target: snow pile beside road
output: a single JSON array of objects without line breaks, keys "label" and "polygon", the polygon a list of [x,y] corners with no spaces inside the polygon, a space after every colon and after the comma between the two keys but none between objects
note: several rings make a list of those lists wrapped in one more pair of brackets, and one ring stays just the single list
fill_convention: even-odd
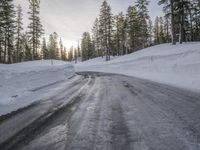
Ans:
[{"label": "snow pile beside road", "polygon": [[39,60],[41,61],[36,61],[20,63],[8,65],[1,64],[0,67],[0,105],[5,105],[13,102],[14,100],[26,95],[38,88],[40,88],[66,79],[69,78],[74,75],[74,67],[70,64],[62,61],[58,61],[54,60],[54,64],[52,66],[50,60]]},{"label": "snow pile beside road", "polygon": [[75,67],[76,71],[92,71],[103,72],[116,73],[133,76],[141,78],[147,79],[158,82],[172,85],[197,91],[200,91],[200,42],[192,42],[190,43],[185,43],[181,45],[179,44],[175,45],[167,44],[163,44],[144,49],[140,51],[124,56],[115,58],[109,62],[101,61],[106,59],[104,58],[98,58],[81,63],[77,64]]}]

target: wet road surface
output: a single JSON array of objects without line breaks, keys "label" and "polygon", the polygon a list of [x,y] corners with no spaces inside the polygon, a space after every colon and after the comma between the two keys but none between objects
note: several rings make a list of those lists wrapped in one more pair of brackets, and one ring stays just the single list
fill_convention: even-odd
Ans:
[{"label": "wet road surface", "polygon": [[80,77],[69,84],[66,84],[66,88],[56,95],[49,99],[37,102],[9,114],[0,117],[0,149],[3,150],[90,150],[200,150],[200,94],[185,90],[149,81],[121,75],[97,73],[78,73]]}]

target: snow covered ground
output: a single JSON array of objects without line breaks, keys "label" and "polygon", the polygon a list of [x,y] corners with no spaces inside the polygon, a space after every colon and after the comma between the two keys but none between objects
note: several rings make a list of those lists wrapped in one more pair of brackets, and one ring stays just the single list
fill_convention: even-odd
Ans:
[{"label": "snow covered ground", "polygon": [[181,45],[179,44],[175,45],[167,44],[163,44],[144,49],[142,50],[125,56],[117,57],[108,62],[105,61],[105,58],[97,58],[75,65],[75,71],[91,71],[104,72],[115,73],[133,76],[150,80],[175,86],[184,88],[196,91],[200,91],[200,42],[192,42],[190,43],[185,43]]},{"label": "snow covered ground", "polygon": [[5,114],[26,106],[38,100],[45,100],[57,94],[64,89],[70,84],[73,84],[73,80],[77,80],[78,76],[69,81],[68,79],[74,76],[75,72],[86,71],[104,72],[121,74],[133,76],[171,85],[188,89],[200,92],[200,42],[194,42],[192,43],[186,43],[182,45],[178,44],[174,46],[170,44],[164,44],[151,47],[125,56],[117,57],[112,57],[111,61],[107,62],[106,63],[105,58],[97,58],[84,62],[76,64],[74,69],[73,64],[54,60],[54,65],[51,65],[51,61],[47,60],[20,63],[9,65],[0,64],[0,115]]},{"label": "snow covered ground", "polygon": [[[54,64],[52,66],[50,60],[43,60],[39,61],[36,61],[20,63],[8,65],[1,64],[0,67],[0,105],[1,109],[0,114],[1,116],[2,107],[6,108],[8,106],[15,105],[15,109],[22,107],[25,105],[27,105],[35,100],[37,100],[40,98],[35,99],[36,95],[28,100],[28,97],[35,91],[39,88],[52,85],[63,81],[73,76],[75,72],[74,71],[74,67],[70,64],[62,61],[58,61],[54,60]],[[10,111],[12,111],[12,108],[10,108]],[[23,98],[26,97],[26,99]],[[43,95],[45,94],[44,92]]]}]

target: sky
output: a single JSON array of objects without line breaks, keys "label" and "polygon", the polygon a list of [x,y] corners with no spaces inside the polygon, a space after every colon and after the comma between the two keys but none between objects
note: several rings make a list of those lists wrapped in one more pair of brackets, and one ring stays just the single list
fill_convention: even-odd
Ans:
[{"label": "sky", "polygon": [[[45,37],[48,37],[50,33],[57,32],[60,38],[61,36],[64,46],[69,49],[72,45],[76,47],[78,42],[81,38],[82,32],[90,32],[93,25],[94,20],[99,14],[99,10],[101,5],[104,0],[41,0],[40,16],[43,26],[45,30]],[[107,0],[107,1],[111,7],[113,14],[117,14],[122,11],[125,13],[130,5],[134,5],[135,0]],[[153,22],[156,16],[162,16],[162,7],[157,4],[159,0],[150,0],[149,10],[149,14]],[[27,12],[28,10],[28,0],[14,0],[15,5],[21,4],[24,14],[24,28],[26,28],[29,23]]]}]

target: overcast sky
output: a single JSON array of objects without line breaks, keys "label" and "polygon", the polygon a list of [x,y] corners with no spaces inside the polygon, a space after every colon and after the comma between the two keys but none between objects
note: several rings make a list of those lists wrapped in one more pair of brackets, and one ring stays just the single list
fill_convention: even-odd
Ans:
[{"label": "overcast sky", "polygon": [[[41,0],[41,10],[40,14],[43,26],[44,26],[45,32],[45,37],[54,32],[57,32],[60,37],[61,37],[63,41],[65,46],[68,48],[71,46],[75,46],[77,45],[77,41],[80,39],[83,32],[88,31],[90,32],[94,21],[95,19],[99,14],[99,10],[103,0]],[[133,5],[134,5],[135,0],[107,0],[110,5],[112,9],[112,14],[116,14],[122,11],[126,13],[128,6]],[[162,15],[162,6],[158,6],[157,2],[159,1],[157,0],[150,0],[149,13],[152,19],[153,22],[155,17],[155,16],[159,16]],[[27,26],[29,21],[27,20],[28,16],[27,17],[28,5],[28,0],[14,0],[14,2],[17,6],[19,3],[22,7],[24,12],[24,26],[26,27]]]}]

